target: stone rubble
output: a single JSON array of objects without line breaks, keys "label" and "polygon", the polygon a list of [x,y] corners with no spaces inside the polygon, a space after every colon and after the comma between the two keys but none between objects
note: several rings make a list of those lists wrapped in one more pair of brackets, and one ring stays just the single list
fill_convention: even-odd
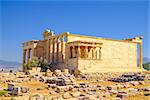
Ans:
[{"label": "stone rubble", "polygon": [[137,74],[124,74],[116,78],[112,78],[108,80],[110,81],[117,82],[124,82],[137,81],[144,81],[145,75]]},{"label": "stone rubble", "polygon": [[27,93],[29,90],[29,88],[24,86],[22,87],[21,88],[21,92],[23,93]]},{"label": "stone rubble", "polygon": [[[150,88],[150,87],[146,85],[150,83],[140,78],[141,76],[142,78],[146,75],[137,73],[134,74],[132,73],[126,74],[121,74],[123,75],[117,74],[111,76],[115,77],[116,76],[117,78],[113,78],[115,80],[120,76],[119,79],[120,80],[121,77],[126,77],[125,81],[121,81],[115,82],[115,84],[110,84],[106,85],[101,83],[106,82],[104,81],[109,80],[108,82],[113,83],[111,79],[113,79],[111,78],[106,78],[105,74],[99,74],[97,73],[93,75],[93,76],[88,74],[84,74],[80,76],[76,77],[68,72],[68,70],[64,70],[63,72],[59,70],[52,72],[49,69],[47,72],[42,75],[43,74],[37,74],[33,75],[27,74],[29,75],[19,75],[20,73],[15,74],[17,75],[11,75],[13,77],[17,79],[13,82],[15,82],[13,87],[9,87],[8,90],[10,90],[12,94],[5,94],[6,97],[9,97],[13,95],[18,95],[16,98],[12,97],[13,100],[22,100],[21,96],[24,98],[30,98],[30,100],[64,100],[62,99],[71,100],[102,100],[107,98],[111,98],[111,100],[117,99],[118,100],[130,97],[133,97],[138,95],[149,96]],[[39,86],[34,90],[40,91],[45,90],[45,89],[49,91],[49,95],[38,94],[32,94],[29,92],[30,88],[26,86],[21,86],[17,85],[20,83],[27,82],[33,82],[36,81],[46,84],[46,87]],[[10,82],[14,81],[11,79],[5,79],[8,81],[2,80],[5,77],[10,76],[6,75],[1,78],[1,83],[2,82],[5,82],[10,84]],[[91,76],[94,77],[96,74],[96,78],[93,78],[90,81]],[[99,77],[104,77],[107,79],[103,80],[102,79],[104,78],[98,78]],[[137,86],[141,86],[144,85],[144,87],[140,87],[134,88]],[[82,80],[78,83],[77,80]],[[91,83],[86,82],[91,81]],[[47,74],[50,73],[52,74]],[[100,75],[102,76],[97,76]],[[129,80],[132,79],[134,80]],[[3,89],[2,87],[1,90]]]}]

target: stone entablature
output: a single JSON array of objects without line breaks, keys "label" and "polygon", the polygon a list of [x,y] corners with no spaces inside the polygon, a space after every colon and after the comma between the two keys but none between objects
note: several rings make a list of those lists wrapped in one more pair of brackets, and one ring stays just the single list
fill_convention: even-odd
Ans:
[{"label": "stone entablature", "polygon": [[[89,72],[87,71],[93,72],[91,71],[96,72],[97,68],[97,71],[111,69],[111,68],[116,70],[117,68],[119,69],[132,70],[132,68],[137,69],[137,62],[138,50],[137,46],[138,44],[140,49],[139,56],[140,60],[139,63],[139,67],[142,68],[142,36],[128,39],[120,40],[107,39],[88,36],[84,36],[73,34],[68,33],[70,32],[65,32],[61,34],[55,35],[53,31],[47,30],[43,33],[44,40],[36,40],[30,41],[23,43],[23,64],[27,63],[32,57],[42,57],[51,63],[65,64],[66,66],[65,68],[68,68],[70,70],[79,70],[85,72]],[[62,69],[64,69],[64,68],[63,66]]]}]

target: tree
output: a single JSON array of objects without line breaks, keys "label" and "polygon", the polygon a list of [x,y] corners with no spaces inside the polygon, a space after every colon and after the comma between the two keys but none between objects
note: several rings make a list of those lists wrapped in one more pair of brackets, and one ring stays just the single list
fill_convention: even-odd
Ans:
[{"label": "tree", "polygon": [[33,66],[34,67],[41,67],[42,70],[45,70],[46,69],[47,61],[47,60],[41,57],[40,58],[34,57],[32,59],[28,61],[29,62],[24,65],[27,70],[31,70]]},{"label": "tree", "polygon": [[37,67],[41,67],[41,70],[44,71],[46,70],[47,62],[47,60],[41,57],[42,58],[39,58],[37,63]]},{"label": "tree", "polygon": [[42,58],[41,56],[38,60],[37,66],[40,67],[42,67],[46,65],[47,64],[47,60]]},{"label": "tree", "polygon": [[147,70],[150,70],[150,62],[143,64],[143,68]]},{"label": "tree", "polygon": [[27,70],[31,70],[33,66],[34,67],[37,67],[38,61],[37,57],[33,57],[32,59],[28,61],[29,62],[24,65]]}]

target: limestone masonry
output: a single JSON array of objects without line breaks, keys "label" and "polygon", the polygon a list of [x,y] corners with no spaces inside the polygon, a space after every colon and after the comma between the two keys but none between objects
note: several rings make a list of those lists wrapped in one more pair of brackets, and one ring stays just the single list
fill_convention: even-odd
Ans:
[{"label": "limestone masonry", "polygon": [[[73,72],[79,71],[83,73],[107,72],[118,72],[139,71],[143,70],[142,65],[142,36],[128,39],[118,40],[108,39],[104,38],[100,38],[88,36],[84,36],[73,34],[68,33],[70,32],[65,32],[61,34],[55,35],[54,32],[47,29],[43,34],[44,39],[42,40],[34,40],[28,41],[23,43],[23,65],[29,61],[32,57],[42,57],[45,59],[50,63],[52,63],[57,64],[58,68],[63,70],[64,69],[68,69]],[[137,61],[138,56],[139,54],[139,61]],[[25,67],[23,67],[23,68],[25,72]]]}]

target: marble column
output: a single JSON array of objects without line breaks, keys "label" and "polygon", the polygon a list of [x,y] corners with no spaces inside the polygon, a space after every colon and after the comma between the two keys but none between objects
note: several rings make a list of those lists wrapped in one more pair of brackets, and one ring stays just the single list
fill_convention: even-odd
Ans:
[{"label": "marble column", "polygon": [[27,63],[26,62],[26,50],[24,50],[23,53],[23,64]]},{"label": "marble column", "polygon": [[95,46],[94,51],[94,59],[97,59],[97,55],[96,52],[97,54],[96,48]]},{"label": "marble column", "polygon": [[27,61],[31,60],[30,59],[30,55],[31,51],[30,53],[31,49],[28,49],[28,60]]},{"label": "marble column", "polygon": [[96,51],[94,46],[92,49],[92,59],[95,59],[96,57],[96,53],[95,55]]},{"label": "marble column", "polygon": [[64,36],[62,36],[61,47],[61,62],[64,62]]},{"label": "marble column", "polygon": [[101,46],[99,49],[99,59],[101,59]]},{"label": "marble column", "polygon": [[55,50],[55,38],[53,38],[53,44],[52,57],[52,62],[54,62],[54,58]]},{"label": "marble column", "polygon": [[80,50],[80,46],[78,46],[77,55],[77,56],[79,59],[81,54]]},{"label": "marble column", "polygon": [[28,52],[28,60],[26,61],[30,61],[30,60],[31,56],[30,58],[31,53],[31,49],[29,47]]},{"label": "marble column", "polygon": [[52,62],[52,59],[51,54],[52,56],[51,49],[52,47],[51,42],[51,38],[49,41],[49,62]]},{"label": "marble column", "polygon": [[94,50],[92,46],[91,48],[91,59],[95,58],[94,57]]},{"label": "marble column", "polygon": [[75,56],[75,46],[72,46],[72,58],[75,58],[76,54]]},{"label": "marble column", "polygon": [[84,57],[88,58],[88,46],[85,46],[85,54],[86,56]]},{"label": "marble column", "polygon": [[25,67],[24,64],[26,64],[26,56],[27,50],[23,50],[23,62],[22,67],[23,65],[23,71],[25,71]]},{"label": "marble column", "polygon": [[33,46],[32,51],[32,57],[31,57],[32,59],[35,55],[35,51]]},{"label": "marble column", "polygon": [[59,40],[58,42],[59,38],[58,36],[56,39],[57,50],[56,48],[56,61],[59,62]]},{"label": "marble column", "polygon": [[49,44],[50,46],[49,40],[48,38],[47,42],[47,46],[46,49],[48,49],[47,52],[46,56],[47,54],[47,60],[49,63],[50,57],[50,51]]},{"label": "marble column", "polygon": [[43,58],[46,59],[47,58],[46,53],[47,55],[47,48],[46,47],[47,43],[45,39],[44,42],[44,47]]},{"label": "marble column", "polygon": [[140,68],[144,67],[143,66],[143,60],[142,47],[142,43],[139,44],[140,48]]}]

